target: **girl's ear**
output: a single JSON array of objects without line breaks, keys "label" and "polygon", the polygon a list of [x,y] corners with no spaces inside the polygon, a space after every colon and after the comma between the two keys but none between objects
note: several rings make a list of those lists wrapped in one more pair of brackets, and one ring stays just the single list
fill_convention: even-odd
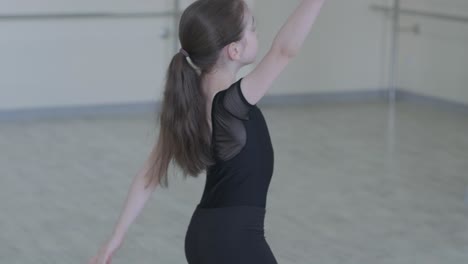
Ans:
[{"label": "girl's ear", "polygon": [[229,59],[236,61],[240,59],[241,57],[241,50],[242,48],[239,43],[235,42],[231,42],[227,47],[227,51]]}]

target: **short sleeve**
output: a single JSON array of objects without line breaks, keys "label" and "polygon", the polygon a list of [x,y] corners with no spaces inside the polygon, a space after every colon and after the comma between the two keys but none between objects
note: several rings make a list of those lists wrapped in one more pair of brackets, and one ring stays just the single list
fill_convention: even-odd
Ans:
[{"label": "short sleeve", "polygon": [[241,89],[241,83],[243,79],[241,78],[229,88],[225,92],[223,103],[225,109],[231,114],[236,117],[240,119],[247,120],[249,119],[249,112],[255,105],[250,104],[246,99]]}]

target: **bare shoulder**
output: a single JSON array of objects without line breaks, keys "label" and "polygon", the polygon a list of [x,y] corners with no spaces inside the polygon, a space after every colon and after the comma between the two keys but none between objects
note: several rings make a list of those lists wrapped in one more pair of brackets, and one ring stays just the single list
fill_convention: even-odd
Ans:
[{"label": "bare shoulder", "polygon": [[291,59],[291,57],[282,52],[278,49],[269,49],[271,50],[267,53],[253,70],[243,78],[241,86],[241,90],[244,96],[249,103],[253,105],[257,103],[266,93],[273,83],[278,77],[288,64]]}]

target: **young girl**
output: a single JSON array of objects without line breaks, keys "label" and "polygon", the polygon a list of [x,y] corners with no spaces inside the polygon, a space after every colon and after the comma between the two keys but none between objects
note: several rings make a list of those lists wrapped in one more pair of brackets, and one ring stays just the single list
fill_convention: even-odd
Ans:
[{"label": "young girl", "polygon": [[142,169],[134,178],[125,206],[110,240],[104,244],[90,263],[97,264],[110,263],[111,255],[120,247],[127,229],[141,211],[145,203],[158,185],[167,186],[167,170],[171,161],[175,161],[185,175],[196,176],[205,171],[207,175],[205,187],[200,201],[193,213],[185,237],[185,256],[189,264],[272,264],[277,262],[265,239],[263,227],[267,194],[273,171],[274,155],[266,122],[257,104],[293,57],[298,53],[314,22],[325,0],[303,0],[278,33],[267,53],[252,72],[236,81],[236,75],[243,66],[254,63],[257,53],[257,41],[255,19],[244,0],[198,0],[189,6],[182,15],[179,27],[179,37],[182,47],[179,53],[175,54],[168,68],[162,108],[160,115],[160,131],[157,143]]}]

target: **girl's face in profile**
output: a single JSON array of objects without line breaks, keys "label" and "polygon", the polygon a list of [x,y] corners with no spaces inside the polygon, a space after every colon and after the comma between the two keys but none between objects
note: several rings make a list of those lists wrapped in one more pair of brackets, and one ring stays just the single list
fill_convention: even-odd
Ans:
[{"label": "girl's face in profile", "polygon": [[248,7],[246,7],[246,12],[244,18],[245,28],[243,37],[240,42],[241,42],[243,47],[243,51],[241,61],[245,66],[254,62],[257,56],[258,50],[258,40],[257,35],[255,18],[252,13]]}]

